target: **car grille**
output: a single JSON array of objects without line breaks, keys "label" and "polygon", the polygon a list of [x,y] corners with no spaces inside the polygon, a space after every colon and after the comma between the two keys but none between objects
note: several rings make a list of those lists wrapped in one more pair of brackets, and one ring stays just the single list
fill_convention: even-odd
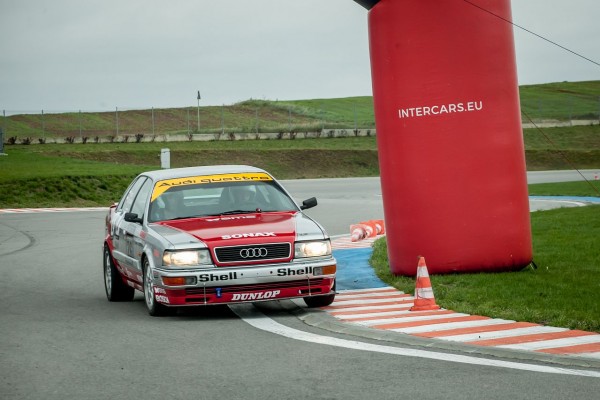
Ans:
[{"label": "car grille", "polygon": [[289,259],[291,255],[291,243],[276,243],[274,244],[259,244],[243,246],[220,247],[215,249],[215,253],[218,263],[230,263],[249,262],[271,260],[282,260]]}]

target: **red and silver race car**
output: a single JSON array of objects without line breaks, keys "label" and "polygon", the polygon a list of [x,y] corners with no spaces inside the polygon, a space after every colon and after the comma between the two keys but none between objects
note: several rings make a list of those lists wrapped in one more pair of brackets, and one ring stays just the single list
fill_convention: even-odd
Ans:
[{"label": "red and silver race car", "polygon": [[111,301],[131,301],[136,289],[143,292],[149,315],[164,315],[178,307],[300,298],[310,307],[319,307],[331,304],[335,296],[336,260],[332,257],[330,240],[323,228],[301,211],[317,205],[316,198],[308,199],[299,207],[277,181],[264,170],[247,166],[214,166],[171,169],[145,172],[135,178],[118,203],[110,207],[106,220],[106,234],[104,242],[104,279],[107,298]]}]

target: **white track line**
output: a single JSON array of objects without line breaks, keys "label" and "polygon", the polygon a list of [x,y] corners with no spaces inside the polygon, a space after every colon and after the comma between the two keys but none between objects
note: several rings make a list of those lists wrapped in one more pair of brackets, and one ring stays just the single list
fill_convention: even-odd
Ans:
[{"label": "white track line", "polygon": [[319,335],[294,329],[278,323],[266,316],[252,305],[244,304],[230,306],[233,312],[237,314],[245,322],[258,329],[289,338],[316,344],[326,345],[363,351],[368,351],[393,355],[422,358],[450,362],[495,367],[526,371],[568,375],[573,375],[600,378],[600,372],[521,363],[482,358],[414,349],[380,345]]}]

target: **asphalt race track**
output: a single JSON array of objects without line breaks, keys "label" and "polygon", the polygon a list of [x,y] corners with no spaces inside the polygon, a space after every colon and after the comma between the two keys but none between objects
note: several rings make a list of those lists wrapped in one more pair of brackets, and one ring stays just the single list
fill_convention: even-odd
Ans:
[{"label": "asphalt race track", "polygon": [[[333,318],[320,311],[306,311],[289,301],[227,307],[188,309],[174,317],[154,318],[148,316],[140,294],[131,303],[109,303],[104,295],[101,247],[104,230],[104,211],[5,213],[0,215],[0,371],[0,399],[116,399],[134,397],[146,399],[362,399],[366,398],[475,399],[596,399],[600,386],[600,368],[565,362],[557,364],[528,359],[526,354],[504,357],[467,354],[458,349],[436,348],[435,341],[417,342],[370,337],[353,331],[352,327],[336,332],[325,325],[334,323]],[[291,181],[284,183],[298,200],[316,195],[321,205],[310,212],[334,235],[347,233],[349,223],[383,216],[378,179],[355,179]],[[320,324],[306,323],[307,318],[320,319]]]}]

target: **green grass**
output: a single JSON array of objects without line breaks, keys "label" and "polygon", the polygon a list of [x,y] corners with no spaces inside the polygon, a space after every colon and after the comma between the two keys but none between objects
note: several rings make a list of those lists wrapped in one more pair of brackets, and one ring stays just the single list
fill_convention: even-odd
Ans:
[{"label": "green grass", "polygon": [[[8,208],[46,206],[105,205],[119,197],[129,179],[142,171],[160,168],[160,149],[166,147],[170,148],[172,167],[223,164],[250,164],[266,169],[280,179],[324,178],[379,175],[376,137],[349,137],[343,138],[300,139],[292,140],[242,140],[230,141],[147,143],[110,143],[23,145],[6,146],[5,151],[10,155],[0,157],[0,207]],[[600,125],[565,128],[545,128],[543,137],[538,130],[525,130],[525,138],[527,165],[529,170],[571,169],[572,165],[582,168],[600,168]],[[74,177],[87,178],[78,182],[81,191],[61,193],[45,191],[44,187],[61,186],[61,180],[66,188]],[[29,180],[35,182],[37,196],[32,194]],[[560,190],[555,190],[544,194],[560,194]],[[557,145],[548,145],[548,139]],[[114,181],[121,182],[116,186],[112,185]],[[557,151],[547,149],[557,147]]]},{"label": "green grass", "polygon": [[[559,120],[582,119],[598,119],[600,98],[599,100],[600,86],[600,81],[589,81],[585,82],[569,82],[551,83],[539,85],[527,85],[519,87],[521,108],[524,113],[534,120],[552,119]],[[530,122],[524,115],[523,122]]]},{"label": "green grass", "polygon": [[524,139],[526,151],[527,169],[531,171],[540,170],[549,170],[572,169],[574,165],[579,169],[598,168],[600,160],[600,125],[564,127],[537,129],[524,129]]},{"label": "green grass", "polygon": [[[553,326],[600,332],[600,253],[597,249],[600,235],[600,205],[536,212],[531,214],[534,257],[538,269],[528,267],[519,272],[432,275],[431,280],[437,304],[447,309],[465,313],[519,321],[524,321]],[[376,241],[370,262],[378,276],[387,283],[407,293],[414,293],[415,278],[394,276],[390,273],[387,258],[387,244],[384,237]]]},{"label": "green grass", "polygon": [[[165,143],[115,143],[111,144],[95,144],[8,146],[6,150],[9,155],[0,157],[0,208],[40,207],[53,206],[69,207],[84,206],[104,206],[119,198],[133,177],[143,171],[160,168],[159,150],[164,147]],[[375,137],[350,137],[339,139],[265,140],[202,142],[170,142],[172,167],[224,164],[249,164],[266,169],[279,179],[317,178],[357,176],[377,176],[379,173]]]},{"label": "green grass", "polygon": [[552,183],[534,184],[528,186],[529,196],[568,196],[591,197],[600,197],[600,181],[594,180],[588,181],[580,180],[582,181]]}]

